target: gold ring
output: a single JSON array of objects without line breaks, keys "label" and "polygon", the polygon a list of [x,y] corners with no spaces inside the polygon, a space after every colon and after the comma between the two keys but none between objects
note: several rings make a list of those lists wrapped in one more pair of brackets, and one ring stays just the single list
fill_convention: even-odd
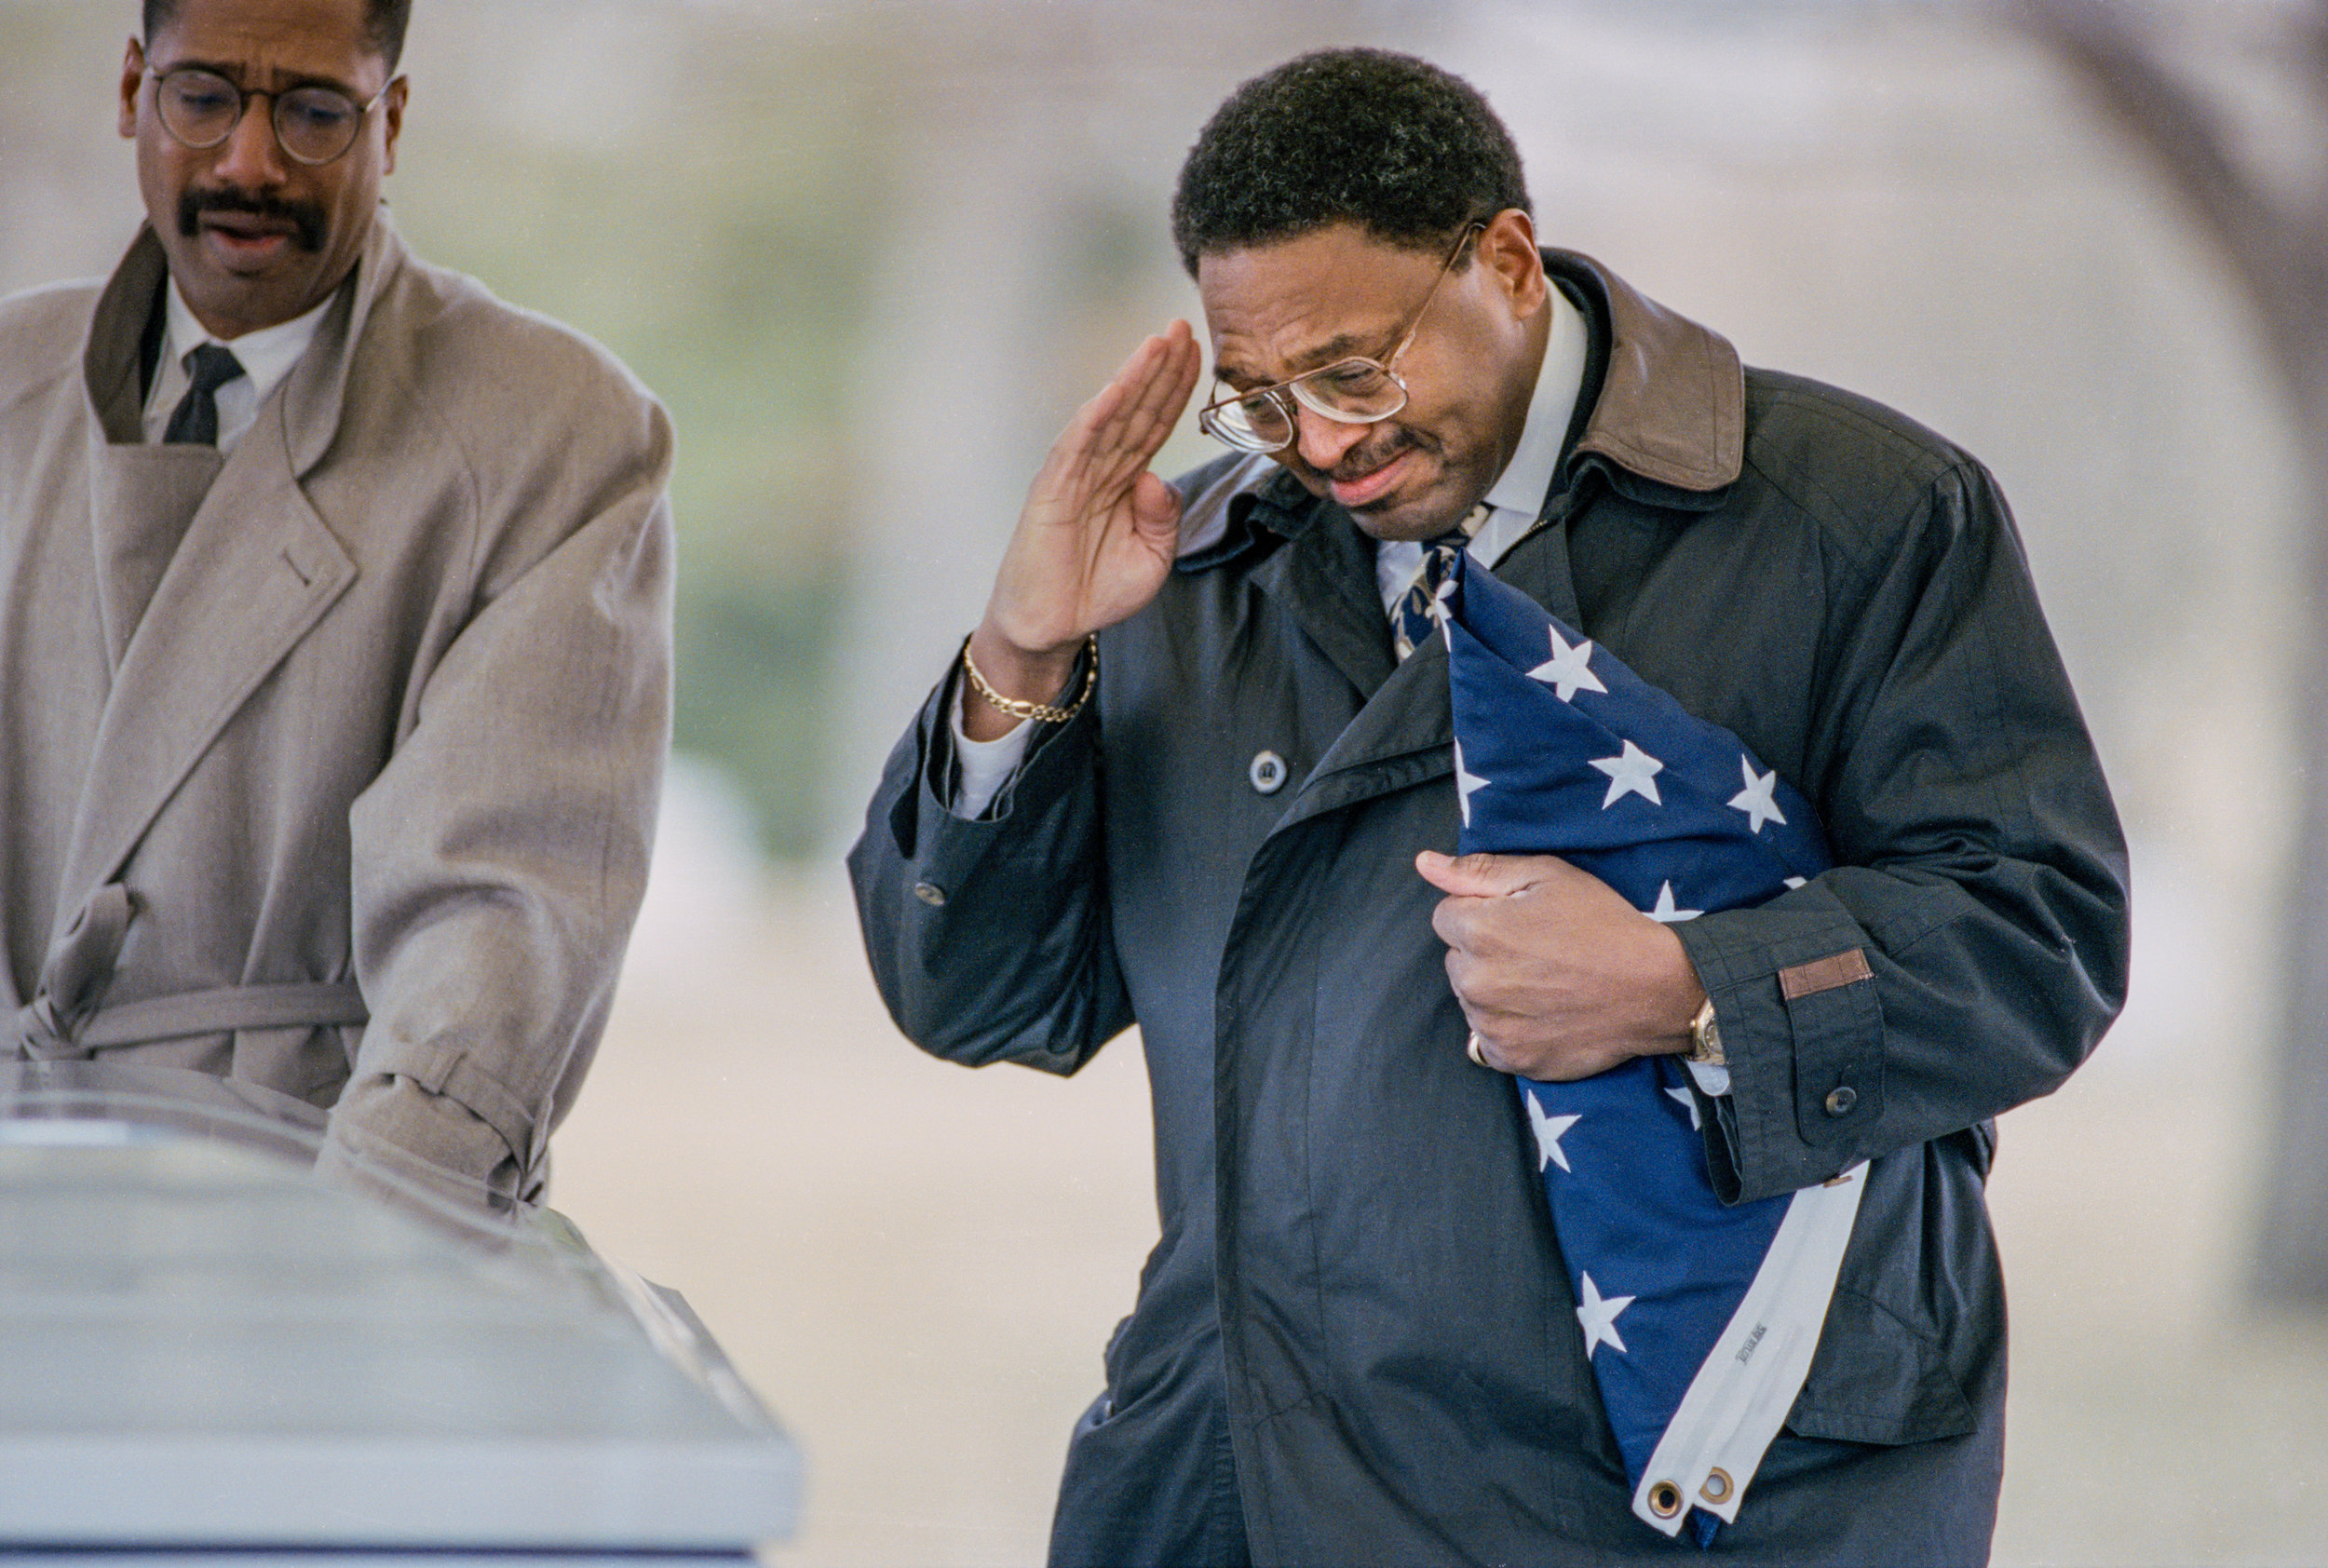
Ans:
[{"label": "gold ring", "polygon": [[1470,1061],[1482,1067],[1493,1070],[1483,1056],[1482,1036],[1475,1031],[1471,1031],[1469,1035],[1467,1043],[1467,1053]]}]

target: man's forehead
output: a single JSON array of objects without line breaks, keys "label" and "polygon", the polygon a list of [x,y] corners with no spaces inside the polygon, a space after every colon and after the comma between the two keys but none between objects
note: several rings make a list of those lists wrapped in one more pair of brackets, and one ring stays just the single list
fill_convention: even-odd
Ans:
[{"label": "man's forehead", "polygon": [[1337,224],[1273,243],[1200,255],[1197,280],[1219,376],[1258,384],[1280,379],[1356,355],[1379,356],[1391,346],[1383,338],[1406,319],[1433,277],[1439,259],[1428,252],[1394,246],[1350,224]]},{"label": "man's forehead", "polygon": [[386,65],[369,30],[367,0],[178,0],[174,14],[162,21],[147,43],[153,63],[163,68],[190,63],[223,68],[252,87],[268,87],[269,81],[326,80],[350,86],[358,75],[374,75]]}]

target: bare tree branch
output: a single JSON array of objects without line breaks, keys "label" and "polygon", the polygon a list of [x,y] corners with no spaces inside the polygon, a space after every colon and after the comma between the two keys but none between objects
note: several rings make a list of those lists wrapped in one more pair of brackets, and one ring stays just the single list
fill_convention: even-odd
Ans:
[{"label": "bare tree branch", "polygon": [[[2014,0],[2020,21],[2067,63],[2099,105],[2155,163],[2235,268],[2263,315],[2270,341],[2285,351],[2314,337],[2328,308],[2328,257],[2323,257],[2310,212],[2283,211],[2232,157],[2215,117],[2189,88],[2166,71],[2129,21],[2125,6],[2105,0]],[[2303,49],[2308,59],[2328,63],[2328,0],[2317,0],[2305,10]],[[2282,354],[2281,369],[2303,396],[2316,394],[2317,356],[2299,351],[2300,364]]]},{"label": "bare tree branch", "polygon": [[2328,0],[2312,0],[2295,25],[2299,67],[2307,86],[2320,99],[2324,111],[2328,111]]}]

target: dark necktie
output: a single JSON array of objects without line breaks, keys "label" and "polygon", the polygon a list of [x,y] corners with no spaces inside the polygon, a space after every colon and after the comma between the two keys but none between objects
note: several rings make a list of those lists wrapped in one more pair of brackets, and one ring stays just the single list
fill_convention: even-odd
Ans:
[{"label": "dark necktie", "polygon": [[172,413],[164,435],[164,443],[215,445],[218,438],[217,389],[244,373],[243,368],[231,351],[218,344],[205,343],[193,349],[185,358],[191,385]]},{"label": "dark necktie", "polygon": [[1487,519],[1490,508],[1483,503],[1474,507],[1456,528],[1425,543],[1421,575],[1399,599],[1391,614],[1392,641],[1397,658],[1402,662],[1435,632],[1437,626],[1436,603],[1439,592],[1456,559]]}]

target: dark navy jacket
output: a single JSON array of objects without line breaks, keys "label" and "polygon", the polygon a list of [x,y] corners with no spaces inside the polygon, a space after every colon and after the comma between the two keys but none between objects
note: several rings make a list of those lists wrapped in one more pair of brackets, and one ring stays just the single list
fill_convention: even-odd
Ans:
[{"label": "dark navy jacket", "polygon": [[[903,1032],[942,1057],[1071,1071],[1136,1021],[1154,1088],[1161,1237],[1069,1456],[1052,1550],[1058,1563],[1256,1563],[1665,1562],[1682,1551],[1632,1517],[1513,1095],[1469,1061],[1414,852],[1455,845],[1446,668],[1439,642],[1394,664],[1367,540],[1346,515],[1254,460],[1223,459],[1184,480],[1184,558],[1157,602],[1103,635],[1092,708],[1044,735],[988,821],[964,822],[945,810],[945,683],[893,755],[851,862],[873,973]],[[1870,1184],[1807,1385],[1715,1559],[1786,1564],[1983,1561],[2002,1464],[2003,1293],[1982,1193],[1997,1113],[2056,1088],[2087,1054],[2122,1000],[2127,945],[2125,852],[2109,799],[2001,496],[1975,460],[1885,408],[1798,378],[1741,369],[1727,342],[1659,308],[1580,255],[1547,259],[1594,330],[1584,408],[1533,533],[1496,570],[1702,717],[1730,729],[1817,804],[1839,866],[1770,904],[1673,926],[1716,1006],[1735,1089],[1706,1135],[1718,1183],[1741,1198],[1787,1191],[1871,1160]],[[1266,750],[1287,764],[1288,782],[1264,793],[1252,763]],[[1802,985],[1858,969],[1819,962],[1858,951],[1873,980]],[[1205,1533],[1241,1506],[1241,1542]]]}]

